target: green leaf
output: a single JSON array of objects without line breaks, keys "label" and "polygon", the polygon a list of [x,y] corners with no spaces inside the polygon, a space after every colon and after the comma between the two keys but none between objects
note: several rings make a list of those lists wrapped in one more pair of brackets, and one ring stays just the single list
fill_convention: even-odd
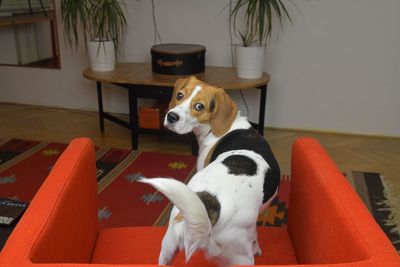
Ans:
[{"label": "green leaf", "polygon": [[[85,44],[88,39],[93,40],[113,40],[115,47],[117,53],[120,49],[120,44],[126,33],[127,24],[123,8],[126,8],[126,3],[122,0],[61,0],[61,17],[64,28],[64,36],[67,43],[73,48],[77,48],[82,37],[84,40]],[[80,35],[82,31],[82,36]]]},{"label": "green leaf", "polygon": [[[280,26],[283,27],[285,20],[293,21],[285,5],[283,0],[237,0],[232,9],[231,16],[233,22],[233,26],[239,34],[244,45],[257,41],[260,46],[265,45],[267,40],[269,39],[272,33],[274,19],[278,20]],[[243,20],[245,28],[245,34],[240,33],[237,27],[238,19],[238,15],[242,10],[244,10],[244,15]],[[286,0],[293,4],[292,0]]]}]

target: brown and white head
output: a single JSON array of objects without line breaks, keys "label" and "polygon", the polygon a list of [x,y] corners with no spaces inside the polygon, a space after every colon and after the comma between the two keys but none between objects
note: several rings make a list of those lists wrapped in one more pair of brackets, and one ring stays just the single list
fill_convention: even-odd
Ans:
[{"label": "brown and white head", "polygon": [[164,121],[164,126],[169,129],[179,134],[185,134],[200,127],[209,127],[212,132],[215,136],[221,136],[229,130],[238,112],[237,106],[225,91],[221,88],[210,85],[201,81],[192,75],[191,77],[179,79],[175,82],[174,91],[169,106],[169,110]]}]

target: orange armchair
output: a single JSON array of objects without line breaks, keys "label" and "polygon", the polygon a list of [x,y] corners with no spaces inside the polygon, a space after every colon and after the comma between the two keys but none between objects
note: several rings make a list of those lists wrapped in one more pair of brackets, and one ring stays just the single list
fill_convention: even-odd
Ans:
[{"label": "orange armchair", "polygon": [[[0,266],[77,267],[104,266],[156,266],[161,242],[166,229],[162,227],[131,227],[99,230],[97,216],[97,188],[95,172],[95,159],[93,145],[89,139],[82,138],[74,140],[60,157],[50,174],[36,195],[0,253]],[[320,145],[313,139],[299,139],[294,143],[292,155],[292,179],[288,228],[260,227],[259,232],[260,245],[263,250],[263,256],[256,258],[256,264],[268,266],[275,264],[282,266],[294,265],[371,267],[376,266],[400,266],[399,256],[346,180]],[[201,254],[197,254],[187,265],[192,266],[213,266],[205,261]],[[173,265],[183,267],[183,255],[179,254]]]}]

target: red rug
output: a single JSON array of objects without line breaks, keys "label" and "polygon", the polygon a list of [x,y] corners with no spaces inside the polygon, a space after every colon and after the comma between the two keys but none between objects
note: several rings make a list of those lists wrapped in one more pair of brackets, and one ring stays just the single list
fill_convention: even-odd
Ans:
[{"label": "red rug", "polygon": [[[99,207],[98,211],[100,226],[102,228],[145,225],[163,225],[167,222],[170,206],[169,202],[165,197],[150,186],[134,182],[140,174],[146,177],[170,177],[187,182],[192,175],[195,168],[196,158],[192,156],[127,150],[126,149],[106,148],[96,148],[96,162],[98,185]],[[67,145],[58,143],[49,143],[25,140],[13,139],[0,142],[0,197],[14,199],[27,202],[32,199],[54,164]],[[273,201],[270,208],[260,215],[258,225],[286,226],[290,183],[289,176],[282,176],[279,195]]]}]

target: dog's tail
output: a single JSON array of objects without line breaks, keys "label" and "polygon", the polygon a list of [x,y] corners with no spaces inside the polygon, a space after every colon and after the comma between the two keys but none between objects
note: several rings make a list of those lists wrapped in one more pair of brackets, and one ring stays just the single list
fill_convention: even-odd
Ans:
[{"label": "dog's tail", "polygon": [[189,260],[193,253],[203,246],[207,246],[212,253],[217,255],[221,253],[221,249],[213,240],[211,234],[211,223],[209,219],[207,211],[203,203],[196,193],[193,192],[188,186],[181,182],[173,179],[159,178],[150,179],[142,178],[137,181],[149,184],[165,195],[180,211],[185,221],[185,225],[186,229],[184,237],[185,257],[187,262]]}]

